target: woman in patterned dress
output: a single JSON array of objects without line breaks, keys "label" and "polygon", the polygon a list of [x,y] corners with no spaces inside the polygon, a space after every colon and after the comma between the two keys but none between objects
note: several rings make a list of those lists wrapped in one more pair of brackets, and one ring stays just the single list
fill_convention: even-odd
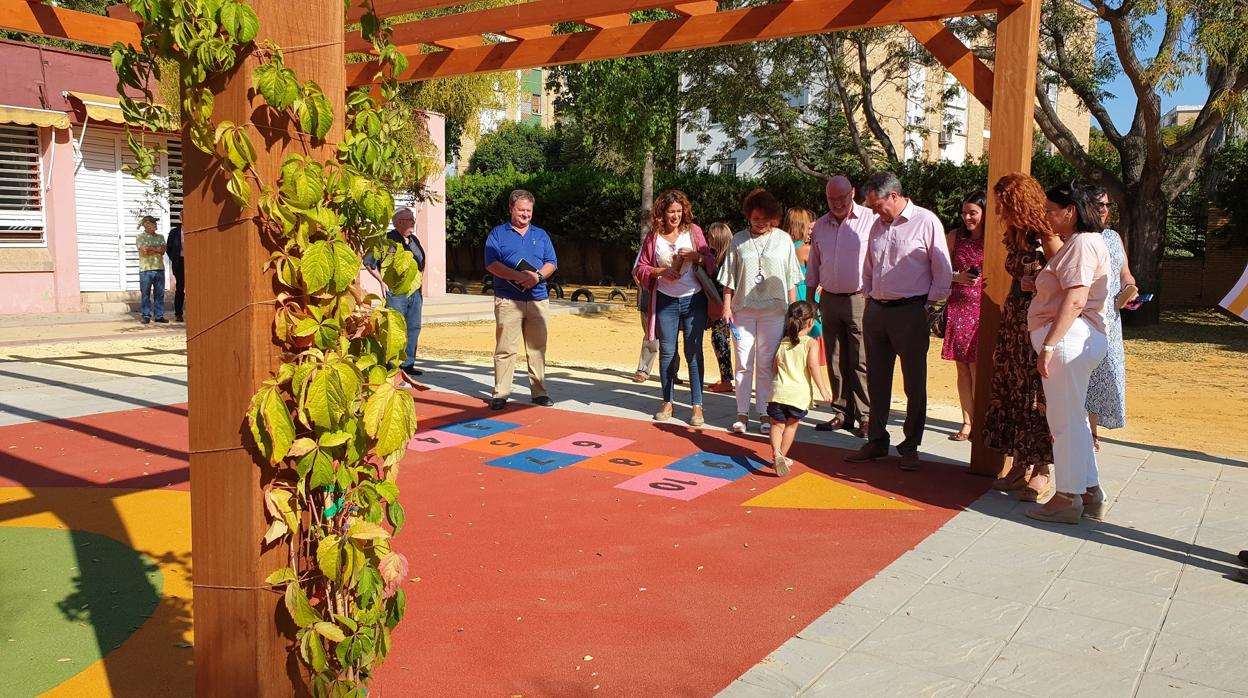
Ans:
[{"label": "woman in patterned dress", "polygon": [[1035,352],[1027,328],[1027,316],[1036,276],[1048,259],[1060,249],[1061,241],[1052,232],[1045,215],[1045,191],[1032,176],[1015,173],[1001,178],[993,188],[999,212],[1005,222],[1006,270],[1014,279],[1006,300],[993,357],[991,396],[983,427],[984,443],[1012,458],[1011,470],[993,486],[1004,491],[1024,489],[1021,498],[1026,501],[1040,500],[1053,488],[1049,468],[1053,459],[1052,442],[1045,411],[1045,398]]},{"label": "woman in patterned dress", "polygon": [[1125,401],[1125,356],[1122,332],[1121,312],[1115,301],[1122,289],[1136,284],[1130,269],[1121,235],[1108,227],[1110,204],[1108,193],[1102,188],[1097,188],[1094,193],[1103,228],[1102,235],[1110,254],[1109,294],[1104,313],[1109,349],[1107,356],[1091,375],[1086,406],[1088,412],[1095,450],[1099,450],[1098,425],[1108,429],[1124,428],[1126,420]]},{"label": "woman in patterned dress", "polygon": [[963,200],[961,216],[963,225],[947,233],[947,246],[950,251],[954,273],[952,290],[946,304],[946,329],[942,351],[942,359],[954,361],[957,369],[957,384],[962,416],[962,424],[960,430],[948,438],[954,441],[965,441],[970,437],[973,408],[976,349],[979,324],[983,255],[984,213],[986,206],[985,195],[980,191]]}]

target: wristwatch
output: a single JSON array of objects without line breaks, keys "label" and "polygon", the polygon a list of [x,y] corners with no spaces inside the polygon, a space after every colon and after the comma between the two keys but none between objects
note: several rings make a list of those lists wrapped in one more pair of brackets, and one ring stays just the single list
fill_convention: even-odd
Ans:
[{"label": "wristwatch", "polygon": [[538,283],[542,283],[546,282],[546,277],[539,271],[535,271],[535,272],[539,279]]}]

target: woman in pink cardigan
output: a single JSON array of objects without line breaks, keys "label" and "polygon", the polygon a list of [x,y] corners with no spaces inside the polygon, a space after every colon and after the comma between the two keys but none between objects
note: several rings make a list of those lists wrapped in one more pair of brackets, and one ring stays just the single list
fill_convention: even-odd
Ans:
[{"label": "woman in pink cardigan", "polygon": [[663,403],[654,416],[655,421],[666,421],[672,417],[673,390],[679,364],[676,352],[678,337],[683,335],[685,359],[689,367],[692,413],[688,423],[692,426],[703,426],[703,360],[702,339],[708,320],[709,301],[699,276],[709,279],[715,276],[716,255],[708,244],[700,227],[694,224],[692,206],[687,196],[678,189],[659,193],[653,205],[650,226],[633,273],[639,284],[639,292],[651,294],[647,321],[647,340],[658,338],[660,345],[660,369]]}]

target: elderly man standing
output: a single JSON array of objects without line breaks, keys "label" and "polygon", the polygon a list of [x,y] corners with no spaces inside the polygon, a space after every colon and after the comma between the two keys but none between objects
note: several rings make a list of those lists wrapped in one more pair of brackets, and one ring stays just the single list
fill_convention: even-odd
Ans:
[{"label": "elderly man standing", "polygon": [[927,355],[929,344],[928,314],[931,304],[949,296],[952,280],[952,269],[943,226],[938,216],[902,196],[900,181],[890,171],[872,174],[863,184],[866,205],[879,217],[871,229],[863,271],[863,292],[867,299],[863,317],[870,405],[868,443],[845,460],[852,462],[874,461],[888,456],[889,436],[887,428],[895,361],[900,358],[907,404],[903,441],[897,445],[902,471],[919,469],[918,451],[926,421]]},{"label": "elderly man standing", "polygon": [[847,178],[838,175],[828,181],[825,191],[830,212],[815,221],[806,276],[807,298],[815,298],[815,289],[822,287],[819,303],[822,319],[824,348],[830,388],[834,396],[832,419],[815,427],[820,431],[834,431],[844,428],[865,437],[869,423],[870,400],[867,391],[867,370],[862,331],[865,302],[863,295],[863,269],[869,235],[877,217],[869,208],[854,203],[855,189]]},{"label": "elderly man standing", "polygon": [[490,407],[493,411],[504,409],[511,392],[517,342],[522,336],[525,344],[532,402],[540,406],[550,406],[554,404],[547,392],[544,380],[544,356],[547,343],[548,293],[546,283],[557,267],[557,260],[552,243],[546,231],[531,224],[535,200],[532,194],[524,190],[514,190],[509,197],[509,221],[494,228],[487,238],[484,257],[485,269],[494,276],[495,310],[496,320],[495,385]]},{"label": "elderly man standing", "polygon": [[154,309],[156,323],[169,323],[164,314],[165,290],[165,276],[164,257],[166,250],[166,239],[157,232],[157,219],[150,215],[144,215],[140,223],[143,232],[136,236],[135,243],[139,255],[141,307],[141,320],[144,325],[151,322]]},{"label": "elderly man standing", "polygon": [[403,207],[396,210],[392,219],[393,229],[387,233],[387,239],[395,243],[398,249],[407,249],[413,256],[419,269],[422,273],[422,280],[417,282],[412,290],[406,295],[393,294],[386,286],[378,269],[381,263],[370,254],[365,257],[364,263],[369,272],[386,290],[386,305],[404,316],[407,334],[405,358],[399,368],[409,377],[423,375],[422,371],[413,366],[418,347],[418,342],[422,327],[423,301],[422,289],[423,273],[425,266],[425,252],[415,233],[415,214],[410,208]]}]

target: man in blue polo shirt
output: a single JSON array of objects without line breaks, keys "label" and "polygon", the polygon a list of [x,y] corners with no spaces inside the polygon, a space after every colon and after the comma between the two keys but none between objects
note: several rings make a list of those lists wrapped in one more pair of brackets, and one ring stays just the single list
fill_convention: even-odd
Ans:
[{"label": "man in blue polo shirt", "polygon": [[496,346],[494,355],[495,385],[489,408],[502,410],[511,394],[517,342],[523,336],[526,350],[529,380],[533,403],[542,406],[554,405],[544,384],[544,357],[547,341],[547,321],[549,305],[546,281],[556,270],[557,260],[553,246],[546,231],[530,224],[536,199],[526,190],[514,190],[509,197],[509,221],[494,228],[487,238],[484,257],[485,269],[494,276],[496,328]]}]

